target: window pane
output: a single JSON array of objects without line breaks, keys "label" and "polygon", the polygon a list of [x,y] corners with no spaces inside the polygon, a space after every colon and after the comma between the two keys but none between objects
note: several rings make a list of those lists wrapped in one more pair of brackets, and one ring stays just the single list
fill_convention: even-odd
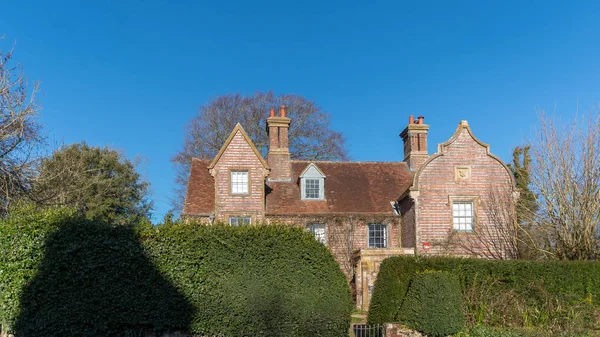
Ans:
[{"label": "window pane", "polygon": [[229,224],[233,226],[238,226],[247,225],[251,224],[251,217],[230,217],[229,220]]},{"label": "window pane", "polygon": [[305,179],[304,184],[305,189],[304,192],[304,198],[307,199],[320,199],[320,190],[321,186],[320,181],[319,179]]},{"label": "window pane", "polygon": [[312,232],[315,237],[315,239],[325,245],[327,244],[326,231],[326,226],[323,224],[311,224],[307,225],[307,230],[311,232]]},{"label": "window pane", "polygon": [[247,194],[248,192],[248,172],[246,171],[231,171],[231,193],[236,194]]},{"label": "window pane", "polygon": [[383,224],[368,224],[368,248],[387,248],[387,225]]},{"label": "window pane", "polygon": [[459,231],[473,231],[474,217],[474,209],[473,202],[460,202],[456,201],[458,202],[453,202],[452,208],[453,212],[453,226],[454,230]]}]

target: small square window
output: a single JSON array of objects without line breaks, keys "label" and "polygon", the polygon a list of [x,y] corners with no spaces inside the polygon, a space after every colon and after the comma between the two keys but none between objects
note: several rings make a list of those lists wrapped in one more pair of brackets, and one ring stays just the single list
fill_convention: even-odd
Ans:
[{"label": "small square window", "polygon": [[321,199],[321,191],[320,193],[321,185],[321,179],[310,179],[306,178],[304,184],[305,182],[304,191],[304,199]]},{"label": "small square window", "polygon": [[315,239],[325,245],[327,244],[326,231],[326,225],[324,224],[310,224],[306,227],[308,231],[309,231],[314,234]]},{"label": "small square window", "polygon": [[453,229],[456,231],[474,231],[474,205],[472,201],[456,201],[452,203],[453,223]]},{"label": "small square window", "polygon": [[387,239],[387,225],[383,224],[368,224],[368,248],[387,248],[388,244]]},{"label": "small square window", "polygon": [[231,193],[234,194],[247,194],[248,192],[248,171],[231,171]]},{"label": "small square window", "polygon": [[230,217],[229,220],[229,224],[233,226],[251,225],[251,217],[247,216],[245,217]]}]

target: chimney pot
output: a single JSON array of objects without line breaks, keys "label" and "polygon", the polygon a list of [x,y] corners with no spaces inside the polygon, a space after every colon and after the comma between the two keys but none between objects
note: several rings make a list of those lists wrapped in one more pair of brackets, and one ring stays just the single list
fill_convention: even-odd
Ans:
[{"label": "chimney pot", "polygon": [[419,116],[418,119],[418,124],[425,124],[423,123],[424,119],[424,116]]},{"label": "chimney pot", "polygon": [[414,123],[414,117],[415,116],[411,115],[409,117],[409,125]]},{"label": "chimney pot", "polygon": [[276,109],[272,108],[270,110],[270,117],[275,117],[275,110]]},{"label": "chimney pot", "polygon": [[286,111],[285,113],[286,106],[284,105],[283,104],[280,108],[280,117],[286,117]]}]

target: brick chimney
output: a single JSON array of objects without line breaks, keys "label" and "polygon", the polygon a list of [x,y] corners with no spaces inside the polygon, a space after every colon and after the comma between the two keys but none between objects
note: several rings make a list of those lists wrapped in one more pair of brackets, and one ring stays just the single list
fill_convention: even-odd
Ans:
[{"label": "brick chimney", "polygon": [[267,120],[267,131],[269,138],[269,150],[267,156],[267,162],[271,170],[269,177],[269,181],[291,181],[291,171],[290,154],[288,146],[288,132],[291,119],[286,117],[286,107],[282,105],[279,111],[279,116],[275,116],[275,109],[271,107],[270,116]]},{"label": "brick chimney", "polygon": [[428,159],[427,142],[427,135],[429,127],[428,125],[424,124],[424,116],[419,116],[416,121],[412,115],[409,118],[409,125],[404,129],[400,135],[404,143],[404,160],[411,171],[415,171]]}]

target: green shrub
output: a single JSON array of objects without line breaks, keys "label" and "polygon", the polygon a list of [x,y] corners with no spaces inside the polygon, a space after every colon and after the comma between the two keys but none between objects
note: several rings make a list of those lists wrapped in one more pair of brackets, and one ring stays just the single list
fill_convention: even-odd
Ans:
[{"label": "green shrub", "polygon": [[380,324],[392,322],[396,322],[397,313],[408,291],[410,283],[418,269],[418,265],[413,263],[400,263],[396,260],[389,258],[383,261],[376,279],[368,313],[368,324]]},{"label": "green shrub", "polygon": [[[137,336],[147,330],[162,331],[185,329],[189,326],[193,309],[181,295],[161,276],[148,258],[135,233],[131,228],[89,221],[74,215],[66,210],[48,210],[41,213],[30,208],[13,213],[0,224],[1,251],[0,260],[0,286],[2,290],[2,322],[5,327],[15,331],[17,336]],[[9,240],[13,245],[4,245]]]},{"label": "green shrub", "polygon": [[47,237],[63,223],[71,221],[73,212],[66,210],[50,210],[43,213],[37,212],[32,205],[20,208],[12,208],[10,217],[3,219],[0,223],[0,320],[3,330],[11,329],[19,313],[20,297],[26,284],[34,277],[44,257],[44,247]]},{"label": "green shrub", "polygon": [[161,226],[146,234],[153,236],[144,240],[148,250],[162,272],[186,297],[197,308],[191,327],[192,332],[205,335],[244,336],[347,336],[352,306],[352,301],[346,279],[335,261],[326,248],[300,229],[278,226],[247,226],[235,227],[219,225],[210,227],[196,225],[177,224],[169,226]]},{"label": "green shrub", "polygon": [[368,318],[371,323],[397,322],[399,309],[404,300],[409,284],[417,272],[428,270],[448,271],[456,275],[460,280],[465,315],[468,325],[508,326],[529,328],[544,327],[556,333],[563,331],[573,331],[577,333],[590,329],[597,329],[600,321],[600,263],[581,261],[492,261],[488,260],[440,257],[418,257],[400,256],[387,259],[382,263],[375,286]]},{"label": "green shrub", "polygon": [[459,332],[464,327],[464,318],[462,313],[461,300],[461,291],[458,279],[454,276],[447,272],[433,271],[424,271],[426,272],[416,274],[411,283],[406,297],[401,306],[398,317],[401,323],[411,328],[424,333],[430,336],[445,336]]},{"label": "green shrub", "polygon": [[581,333],[565,332],[551,333],[546,329],[523,329],[482,326],[475,326],[454,336],[456,337],[547,337],[551,334],[554,337],[587,337],[598,336],[598,333]]},{"label": "green shrub", "polygon": [[153,227],[148,224],[132,228],[88,221],[67,210],[36,211],[33,207],[11,212],[11,216],[0,221],[0,320],[4,330],[12,330],[23,336],[140,336],[147,330],[161,331],[184,330],[208,336],[348,336],[352,300],[346,278],[327,249],[302,230],[279,226],[245,226],[241,227],[174,224]]}]

